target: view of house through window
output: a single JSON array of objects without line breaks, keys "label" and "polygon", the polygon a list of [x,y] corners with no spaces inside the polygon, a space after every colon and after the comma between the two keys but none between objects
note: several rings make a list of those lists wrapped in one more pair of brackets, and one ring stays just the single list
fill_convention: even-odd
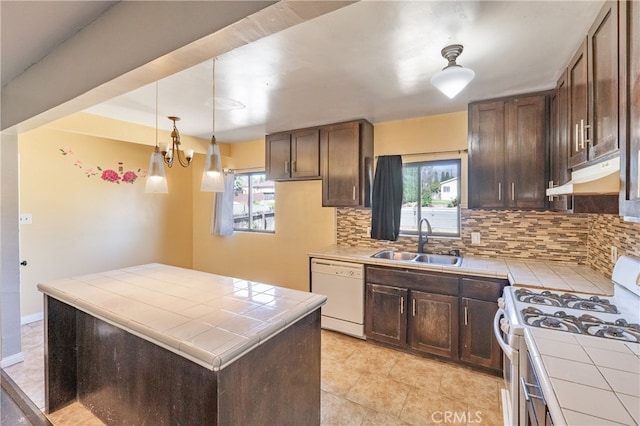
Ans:
[{"label": "view of house through window", "polygon": [[[455,159],[403,164],[403,199],[400,230],[404,234],[417,234],[419,221],[425,217],[430,223],[432,230],[432,235],[456,237],[460,235],[460,211],[459,207],[460,199],[460,160]],[[427,226],[423,224],[423,232],[427,230]]]},{"label": "view of house through window", "polygon": [[234,200],[233,204],[234,230],[242,231],[275,232],[275,186],[273,181],[266,180],[265,173],[240,173],[236,175],[234,183]]}]

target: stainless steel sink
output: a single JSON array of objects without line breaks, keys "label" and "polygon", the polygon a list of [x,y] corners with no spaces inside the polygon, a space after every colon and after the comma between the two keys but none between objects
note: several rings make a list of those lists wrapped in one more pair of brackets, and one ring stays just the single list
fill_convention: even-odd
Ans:
[{"label": "stainless steel sink", "polygon": [[429,254],[422,254],[417,256],[413,261],[423,263],[436,264],[446,266],[460,266],[462,259],[461,257],[449,255]]},{"label": "stainless steel sink", "polygon": [[391,260],[405,262],[409,262],[431,264],[445,266],[461,266],[462,258],[458,256],[433,254],[423,254],[407,252],[399,252],[392,250],[384,250],[370,256],[374,258]]}]

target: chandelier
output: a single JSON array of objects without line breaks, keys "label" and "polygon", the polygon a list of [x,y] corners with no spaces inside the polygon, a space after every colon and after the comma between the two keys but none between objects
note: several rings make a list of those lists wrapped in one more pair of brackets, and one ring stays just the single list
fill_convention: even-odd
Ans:
[{"label": "chandelier", "polygon": [[172,167],[176,158],[181,166],[186,168],[190,166],[193,158],[194,150],[190,149],[183,151],[180,150],[181,141],[180,140],[180,134],[176,126],[176,122],[180,120],[180,117],[172,116],[166,117],[173,122],[173,128],[171,134],[172,144],[166,144],[162,151],[161,151],[164,158],[164,163],[170,168]]}]

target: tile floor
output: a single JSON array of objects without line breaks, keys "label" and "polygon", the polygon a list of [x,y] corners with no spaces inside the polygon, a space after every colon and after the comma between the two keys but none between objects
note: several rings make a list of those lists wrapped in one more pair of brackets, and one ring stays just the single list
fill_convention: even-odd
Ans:
[{"label": "tile floor", "polygon": [[[445,424],[496,426],[503,425],[500,398],[501,379],[447,363],[406,354],[333,332],[322,331],[321,425],[416,425]],[[26,361],[4,369],[39,408],[44,409],[43,323],[41,321],[23,326],[23,349]],[[47,416],[55,426],[81,426],[103,425],[78,402]]]}]

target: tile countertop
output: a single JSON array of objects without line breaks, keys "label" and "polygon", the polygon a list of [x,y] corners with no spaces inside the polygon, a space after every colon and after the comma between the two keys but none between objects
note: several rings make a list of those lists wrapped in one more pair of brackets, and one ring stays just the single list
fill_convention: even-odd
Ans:
[{"label": "tile countertop", "polygon": [[569,334],[564,332],[535,328],[525,328],[525,340],[550,413],[555,425],[636,425],[640,424],[640,344],[617,341],[589,336]]},{"label": "tile countertop", "polygon": [[316,309],[326,303],[326,296],[161,264],[149,264],[38,284],[38,289],[45,294],[193,361],[204,367],[214,371],[221,369]]},{"label": "tile countertop", "polygon": [[307,253],[310,258],[318,258],[383,266],[391,266],[442,272],[509,279],[511,285],[523,286],[553,290],[577,292],[609,296],[613,295],[613,285],[610,279],[586,265],[581,265],[553,262],[504,258],[490,258],[463,256],[462,266],[458,267],[445,266],[374,258],[370,257],[383,249],[333,245]]}]

